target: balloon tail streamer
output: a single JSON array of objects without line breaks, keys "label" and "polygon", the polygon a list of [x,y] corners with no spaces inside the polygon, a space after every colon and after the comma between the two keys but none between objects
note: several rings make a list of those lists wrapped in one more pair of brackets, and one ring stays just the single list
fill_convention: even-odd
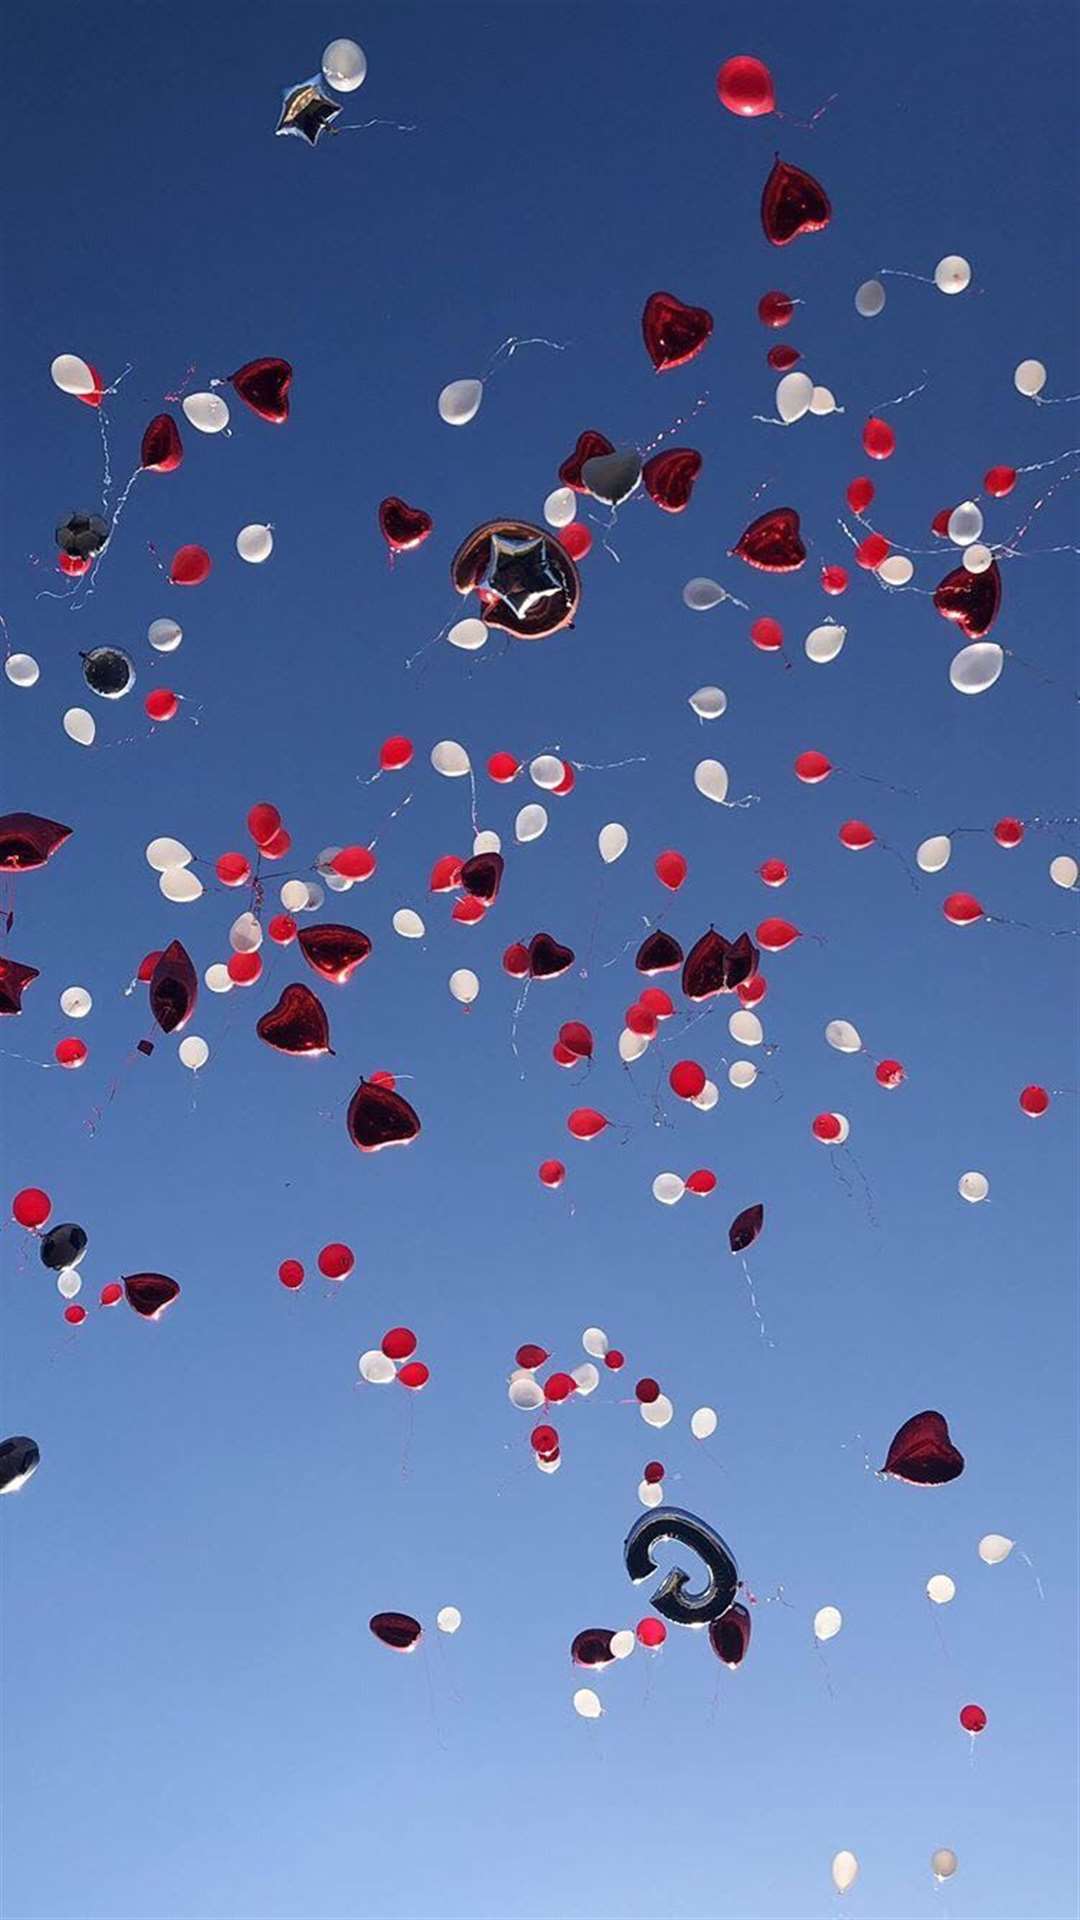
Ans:
[{"label": "balloon tail streamer", "polygon": [[[184,392],[196,370],[197,363],[189,363],[175,389],[164,393],[162,397],[165,404],[180,404]],[[212,387],[225,383],[216,380],[210,383]]]},{"label": "balloon tail streamer", "polygon": [[630,765],[648,764],[652,757],[648,755],[628,757],[614,762],[604,763],[590,763],[572,760],[568,763],[576,770],[601,771],[617,770]]},{"label": "balloon tail streamer", "polygon": [[375,118],[363,123],[349,123],[344,126],[330,128],[329,131],[335,136],[351,131],[364,131],[376,127],[384,127],[404,133],[410,133],[418,130],[417,125],[396,123],[384,118]]},{"label": "balloon tail streamer", "polygon": [[[1053,496],[1059,488],[1075,478],[1080,468],[1074,468],[1064,475],[1058,476],[1038,499],[1033,503],[1027,518],[1003,545],[1000,551],[1008,557],[1016,557],[1015,550],[1021,540],[1025,537],[1037,515]],[[1076,551],[1075,547],[1057,550]],[[1068,453],[1057,458],[1069,458]]]},{"label": "balloon tail streamer", "polygon": [[1045,1600],[1045,1593],[1041,1579],[1032,1561],[1025,1551],[1017,1549],[1021,1558],[1031,1571],[1038,1596],[1041,1602]]},{"label": "balloon tail streamer", "polygon": [[[1064,688],[1063,683],[1051,676],[1044,674],[1038,666],[1017,653],[1011,648],[1002,648],[1005,655],[1034,676],[1041,685],[1069,692],[1071,698],[1075,701],[1080,701],[1080,694],[1074,689]],[[1070,551],[1080,551],[1080,549],[1070,549]]]},{"label": "balloon tail streamer", "polygon": [[427,641],[414,653],[406,658],[404,663],[406,670],[411,670],[416,661],[431,651],[448,633],[453,622],[449,620],[438,633]]},{"label": "balloon tail streamer", "polygon": [[881,840],[879,843],[884,851],[890,854],[902,867],[910,885],[915,892],[921,892],[921,888],[914,872],[906,858],[898,849],[887,842]]},{"label": "balloon tail streamer", "polygon": [[747,1286],[751,1307],[758,1326],[760,1336],[764,1343],[771,1347],[776,1345],[769,1336],[758,1302],[754,1282],[746,1258],[742,1255],[740,1262]]},{"label": "balloon tail streamer", "polygon": [[641,451],[643,462],[665,439],[672,438],[683,427],[689,425],[710,403],[710,394],[706,392],[698,398],[686,415],[677,417],[671,425],[653,438]]},{"label": "balloon tail streamer", "polygon": [[1080,392],[1076,395],[1045,398],[1040,395],[1032,396],[1037,406],[1050,406],[1060,404],[1073,404],[1080,400]]},{"label": "balloon tail streamer", "polygon": [[[531,976],[527,976],[524,982],[512,1012],[511,1035],[511,1047],[516,1060],[520,1058],[517,1040],[519,1023],[525,1009],[531,983]],[[525,1080],[525,1072],[523,1067],[520,1078]]]},{"label": "balloon tail streamer", "polygon": [[[636,933],[632,933],[622,947],[608,960],[602,963],[602,968],[606,970],[618,962],[635,943],[640,944],[640,936]],[[661,916],[657,915],[654,920],[642,915],[642,920],[646,933],[659,923]]]},{"label": "balloon tail streamer", "polygon": [[835,1695],[831,1679],[831,1672],[820,1643],[815,1636],[814,1641],[816,1653],[822,1668],[826,1689],[830,1699],[835,1700]]},{"label": "balloon tail streamer", "polygon": [[837,770],[846,772],[853,777],[881,787],[899,796],[917,800],[921,798],[920,794],[915,790],[900,786],[886,780],[879,776],[872,776],[862,771],[844,767]]},{"label": "balloon tail streamer", "polygon": [[921,383],[904,393],[878,405],[875,411],[879,413],[885,409],[899,406],[923,393],[930,383],[929,376],[924,369],[924,377]]},{"label": "balloon tail streamer", "polygon": [[820,120],[840,97],[839,93],[833,93],[813,112],[809,119],[803,120],[783,112],[777,108],[773,110],[776,118],[799,130],[812,131]]},{"label": "balloon tail streamer", "polygon": [[924,284],[933,286],[937,285],[933,277],[909,271],[887,267],[880,267],[877,276],[902,277]]},{"label": "balloon tail streamer", "polygon": [[470,797],[470,813],[471,823],[474,835],[479,833],[477,792],[475,774],[470,761],[468,772],[468,777]]},{"label": "balloon tail streamer", "polygon": [[496,349],[482,377],[484,381],[489,380],[498,369],[509,362],[520,348],[532,345],[541,345],[558,352],[566,351],[569,343],[555,342],[544,337],[526,337],[510,336]]}]

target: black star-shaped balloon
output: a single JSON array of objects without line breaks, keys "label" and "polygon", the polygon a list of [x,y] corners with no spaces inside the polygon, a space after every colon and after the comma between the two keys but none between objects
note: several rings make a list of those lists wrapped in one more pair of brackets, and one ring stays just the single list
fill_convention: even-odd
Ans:
[{"label": "black star-shaped balloon", "polygon": [[39,976],[39,970],[5,958],[0,958],[0,1015],[16,1015],[22,1012],[21,998],[23,993]]},{"label": "black star-shaped balloon", "polygon": [[563,592],[563,584],[551,564],[546,537],[515,539],[496,534],[491,537],[487,572],[480,584],[481,588],[497,596],[521,619],[542,601]]},{"label": "black star-shaped balloon", "polygon": [[288,89],[284,95],[281,113],[275,132],[280,135],[296,135],[314,146],[322,133],[342,111],[342,104],[322,93],[316,81],[310,80]]}]

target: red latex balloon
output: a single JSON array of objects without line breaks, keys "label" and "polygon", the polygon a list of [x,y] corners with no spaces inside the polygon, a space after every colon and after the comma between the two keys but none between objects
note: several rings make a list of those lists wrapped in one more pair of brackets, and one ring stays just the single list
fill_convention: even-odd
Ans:
[{"label": "red latex balloon", "polygon": [[947,1422],[940,1412],[928,1410],[911,1417],[899,1429],[891,1442],[882,1473],[916,1485],[942,1485],[954,1480],[964,1471],[964,1458],[951,1442]]},{"label": "red latex balloon", "polygon": [[281,358],[263,357],[247,363],[229,377],[229,382],[246,405],[260,417],[272,424],[282,424],[289,416],[289,393],[293,371],[291,364]]},{"label": "red latex balloon", "polygon": [[752,1007],[760,1003],[767,994],[767,982],[761,974],[755,973],[747,980],[739,984],[736,989],[737,995],[743,1007]]},{"label": "red latex balloon", "polygon": [[17,1192],[12,1201],[12,1216],[17,1224],[29,1230],[35,1230],[43,1226],[50,1216],[52,1205],[50,1197],[44,1190],[32,1186]]},{"label": "red latex balloon", "polygon": [[75,1326],[82,1324],[87,1318],[86,1309],[79,1304],[75,1303],[69,1305],[65,1308],[63,1317],[68,1324]]},{"label": "red latex balloon", "polygon": [[82,1068],[88,1056],[88,1047],[81,1039],[74,1037],[65,1037],[58,1042],[54,1050],[54,1057],[61,1067],[71,1070]]},{"label": "red latex balloon", "polygon": [[688,869],[686,859],[676,850],[666,850],[657,857],[655,864],[655,873],[662,884],[670,890],[677,891],[682,885],[686,877]]},{"label": "red latex balloon", "polygon": [[1004,817],[997,822],[993,830],[996,843],[1006,849],[1012,849],[1022,843],[1024,836],[1024,825],[1020,820],[1013,817]]},{"label": "red latex balloon", "polygon": [[758,302],[757,311],[759,319],[765,326],[775,329],[781,328],[790,323],[795,311],[795,302],[785,293],[778,291],[768,291]]},{"label": "red latex balloon", "polygon": [[280,812],[271,803],[259,802],[252,807],[247,816],[247,824],[248,830],[256,844],[261,848],[280,830],[282,824]]},{"label": "red latex balloon", "polygon": [[959,892],[948,895],[943,903],[943,913],[952,925],[963,926],[970,925],[984,917],[984,909],[975,896],[966,892]]},{"label": "red latex balloon", "polygon": [[548,1401],[556,1404],[569,1398],[576,1390],[576,1383],[570,1375],[564,1372],[557,1372],[552,1374],[544,1384],[544,1392]]},{"label": "red latex balloon", "polygon": [[1019,1095],[1019,1103],[1023,1112],[1030,1117],[1040,1117],[1046,1113],[1051,1103],[1050,1095],[1046,1089],[1036,1084],[1032,1084],[1025,1087]]},{"label": "red latex balloon", "polygon": [[559,539],[574,561],[583,560],[592,549],[593,539],[591,531],[585,523],[576,520],[560,530]]},{"label": "red latex balloon", "polygon": [[123,1296],[123,1289],[118,1282],[107,1283],[102,1289],[99,1298],[99,1304],[104,1307],[111,1307],[119,1303]]},{"label": "red latex balloon", "polygon": [[236,985],[245,987],[253,985],[261,975],[263,964],[259,952],[233,952],[227,963],[227,970],[230,978]]},{"label": "red latex balloon", "polygon": [[152,689],[146,696],[144,705],[147,716],[153,723],[165,723],[172,719],[179,712],[180,700],[176,693],[166,688]]},{"label": "red latex balloon", "polygon": [[137,972],[138,981],[145,984],[151,980],[159,962],[163,957],[163,952],[159,950],[148,953],[141,962]]},{"label": "red latex balloon", "polygon": [[380,770],[385,771],[400,771],[412,761],[414,751],[413,742],[403,735],[390,736],[382,743],[379,754]]},{"label": "red latex balloon", "polygon": [[514,978],[525,978],[530,972],[529,950],[522,942],[517,942],[510,945],[504,952],[501,963],[504,971]]},{"label": "red latex balloon", "polygon": [[81,403],[93,408],[100,407],[104,394],[104,383],[101,373],[90,363],[86,363],[94,381],[94,385],[91,391],[87,393],[81,393],[75,396]]},{"label": "red latex balloon", "polygon": [[567,1120],[567,1128],[575,1138],[585,1141],[590,1141],[599,1135],[609,1124],[608,1120],[597,1110],[587,1107],[572,1110]]},{"label": "red latex balloon", "polygon": [[876,570],[887,557],[890,551],[890,543],[880,533],[871,533],[857,547],[855,555],[857,564],[865,570],[871,571]]},{"label": "red latex balloon", "polygon": [[144,470],[168,473],[179,467],[183,458],[183,445],[177,424],[168,413],[163,413],[154,417],[147,426],[142,439],[140,454],[140,467]]},{"label": "red latex balloon", "polygon": [[303,928],[298,935],[300,949],[309,965],[322,977],[338,985],[343,985],[370,954],[372,947],[371,939],[360,930],[333,922]]},{"label": "red latex balloon", "polygon": [[498,784],[507,784],[513,781],[521,770],[521,763],[509,752],[501,751],[493,754],[488,760],[487,769],[490,778]]},{"label": "red latex balloon", "polygon": [[686,305],[671,293],[658,291],[653,293],[646,302],[642,317],[642,330],[646,349],[657,371],[666,371],[685,364],[701,352],[713,331],[713,317],[706,309]]},{"label": "red latex balloon", "polygon": [[534,1428],[530,1435],[530,1444],[534,1452],[542,1456],[549,1455],[558,1449],[559,1439],[557,1430],[549,1424],[541,1423]]},{"label": "red latex balloon", "polygon": [[780,623],[771,617],[763,616],[754,621],[750,630],[750,636],[755,647],[764,651],[773,651],[781,649],[783,644],[783,629]]},{"label": "red latex balloon", "polygon": [[999,465],[989,469],[984,477],[983,486],[987,494],[994,498],[1003,498],[1010,494],[1017,481],[1017,470],[1005,465]]},{"label": "red latex balloon", "polygon": [[199,545],[189,544],[180,547],[174,555],[170,566],[169,579],[171,584],[186,587],[195,587],[206,581],[212,569],[212,561],[206,550]]},{"label": "red latex balloon", "polygon": [[761,220],[766,239],[775,246],[785,246],[801,234],[819,231],[827,226],[831,218],[831,205],[825,190],[813,176],[801,169],[787,164],[777,157],[763,189],[761,208]]},{"label": "red latex balloon", "polygon": [[896,435],[887,422],[877,417],[871,416],[865,423],[862,433],[862,447],[869,457],[880,460],[891,458],[896,446]]},{"label": "red latex balloon", "polygon": [[572,790],[576,784],[576,772],[574,767],[571,763],[563,762],[563,777],[557,785],[548,791],[557,796],[564,796]]},{"label": "red latex balloon", "polygon": [[826,779],[833,769],[832,764],[825,755],[816,750],[807,750],[799,755],[794,764],[794,770],[798,779],[805,784],[817,784]]},{"label": "red latex balloon", "polygon": [[688,1176],[685,1183],[687,1191],[701,1197],[705,1197],[713,1192],[717,1185],[717,1177],[711,1170],[702,1168],[691,1172]]},{"label": "red latex balloon", "polygon": [[425,510],[409,506],[405,501],[396,496],[389,496],[381,502],[378,511],[379,528],[391,553],[404,552],[420,546],[430,534],[433,528],[432,518]]},{"label": "red latex balloon", "polygon": [[438,858],[432,868],[429,880],[429,890],[433,892],[451,892],[459,886],[463,862],[457,856],[443,855]]},{"label": "red latex balloon", "polygon": [[88,572],[93,562],[92,557],[60,552],[57,557],[57,569],[69,577],[80,577]]},{"label": "red latex balloon", "polygon": [[291,849],[292,844],[291,835],[283,826],[278,828],[276,832],[265,841],[260,850],[264,858],[268,860],[277,860],[285,857]]},{"label": "red latex balloon", "polygon": [[547,1350],[535,1344],[527,1343],[518,1348],[515,1358],[518,1366],[529,1371],[534,1371],[546,1361],[549,1355]]},{"label": "red latex balloon", "polygon": [[231,888],[243,886],[251,879],[252,869],[249,861],[245,855],[239,852],[229,851],[219,856],[215,864],[215,872],[220,883]]},{"label": "red latex balloon", "polygon": [[843,822],[838,831],[838,836],[843,846],[850,850],[864,850],[875,843],[876,835],[867,823],[854,819]]},{"label": "red latex balloon", "polygon": [[614,1372],[621,1369],[625,1363],[625,1356],[619,1349],[611,1348],[604,1357],[604,1365]]},{"label": "red latex balloon", "polygon": [[294,1259],[286,1259],[279,1265],[278,1274],[280,1283],[288,1290],[297,1290],[302,1286],[305,1275],[302,1263]]},{"label": "red latex balloon", "polygon": [[396,1086],[396,1076],[390,1072],[385,1070],[379,1070],[372,1073],[370,1077],[370,1084],[374,1087],[384,1087],[392,1091]]},{"label": "red latex balloon", "polygon": [[720,102],[734,115],[749,118],[767,115],[775,111],[775,97],[773,81],[769,69],[756,56],[738,55],[727,59],[717,72],[716,87]]},{"label": "red latex balloon", "polygon": [[800,534],[800,517],[793,508],[784,507],[770,510],[749,523],[731,552],[757,570],[782,573],[795,571],[802,567],[806,558],[806,550]]},{"label": "red latex balloon", "polygon": [[559,1028],[558,1041],[575,1059],[592,1059],[594,1043],[591,1031],[582,1021],[568,1021]]},{"label": "red latex balloon", "polygon": [[615,448],[612,442],[604,435],[596,430],[588,429],[580,433],[573,453],[564,460],[558,470],[558,477],[561,483],[576,492],[583,493],[587,492],[582,477],[582,468],[587,461],[598,456],[614,453]]},{"label": "red latex balloon", "polygon": [[789,877],[789,870],[785,862],[777,858],[771,858],[764,861],[758,869],[759,876],[766,885],[776,888],[786,883]]},{"label": "red latex balloon", "polygon": [[875,488],[873,483],[868,477],[858,476],[850,482],[846,490],[847,503],[853,513],[862,514],[875,498]]},{"label": "red latex balloon", "polygon": [[670,996],[665,990],[655,987],[650,987],[643,990],[638,1003],[641,1007],[654,1014],[660,1019],[671,1017],[675,1012],[674,1003]]},{"label": "red latex balloon", "polygon": [[905,1073],[901,1062],[893,1059],[882,1059],[875,1068],[875,1077],[878,1083],[883,1087],[890,1090],[899,1086],[905,1080]]},{"label": "red latex balloon", "polygon": [[345,1243],[328,1243],[319,1251],[317,1263],[320,1273],[329,1279],[337,1281],[344,1279],[355,1267],[355,1257],[351,1248]]},{"label": "red latex balloon", "polygon": [[702,456],[696,450],[676,447],[659,452],[646,461],[642,469],[642,481],[651,499],[667,513],[683,512],[690,502],[694,484],[702,468]]},{"label": "red latex balloon", "polygon": [[267,931],[269,938],[275,943],[283,946],[291,944],[298,934],[298,924],[292,916],[286,913],[281,913],[273,917],[268,924]]},{"label": "red latex balloon", "polygon": [[334,856],[330,864],[335,873],[354,882],[362,882],[371,877],[376,870],[377,861],[374,854],[367,846],[355,844],[343,848]]},{"label": "red latex balloon", "polygon": [[556,1064],[564,1068],[568,1069],[578,1064],[578,1057],[556,1040],[552,1049],[552,1056]]},{"label": "red latex balloon", "polygon": [[426,1385],[430,1377],[430,1371],[424,1362],[416,1361],[410,1361],[399,1369],[397,1376],[398,1382],[404,1387],[413,1391],[418,1391]]},{"label": "red latex balloon", "polygon": [[946,508],[939,511],[934,517],[931,523],[931,531],[940,538],[948,538],[948,527],[953,509]]},{"label": "red latex balloon", "polygon": [[664,1477],[664,1465],[657,1461],[650,1461],[644,1468],[642,1477],[646,1484],[653,1485],[660,1484]]},{"label": "red latex balloon", "polygon": [[635,1389],[635,1397],[640,1404],[653,1404],[660,1396],[661,1389],[658,1382],[650,1377],[644,1377],[637,1382]]},{"label": "red latex balloon", "polygon": [[846,569],[839,565],[832,564],[824,566],[821,571],[820,580],[823,591],[832,596],[839,596],[847,590],[849,579]]},{"label": "red latex balloon", "polygon": [[700,1095],[706,1084],[707,1077],[704,1069],[696,1061],[684,1060],[675,1064],[669,1072],[669,1083],[673,1092],[682,1099],[691,1100]]},{"label": "red latex balloon", "polygon": [[781,952],[801,937],[799,930],[791,923],[781,918],[772,917],[760,923],[756,931],[755,938],[758,945],[769,952]]},{"label": "red latex balloon", "polygon": [[456,901],[452,909],[451,917],[455,922],[465,924],[475,924],[482,920],[487,910],[487,904],[482,898],[470,895]]},{"label": "red latex balloon", "polygon": [[984,572],[976,574],[961,566],[950,573],[940,582],[934,593],[934,605],[943,617],[957,624],[967,639],[972,640],[983,637],[993,625],[1000,607],[1002,591],[1001,575],[995,560]]},{"label": "red latex balloon", "polygon": [[839,1140],[843,1130],[838,1116],[831,1112],[821,1112],[812,1121],[812,1132],[815,1138],[823,1143],[832,1144]]},{"label": "red latex balloon", "polygon": [[[549,1159],[542,1162],[538,1170],[538,1176],[542,1184],[549,1189],[560,1187],[565,1178],[566,1169],[563,1163],[556,1159]],[[528,1364],[523,1361],[519,1364]]]},{"label": "red latex balloon", "polygon": [[971,1703],[964,1706],[960,1711],[959,1717],[960,1723],[964,1730],[973,1736],[983,1732],[988,1722],[988,1717],[984,1709],[979,1704]]},{"label": "red latex balloon", "polygon": [[657,1032],[659,1023],[657,1015],[650,1009],[638,1003],[627,1009],[625,1017],[625,1024],[629,1031],[641,1037],[652,1038]]},{"label": "red latex balloon", "polygon": [[783,373],[792,369],[802,358],[801,351],[788,344],[782,344],[771,347],[766,356],[768,365],[777,372]]},{"label": "red latex balloon", "polygon": [[315,994],[304,983],[294,982],[284,988],[275,1006],[262,1015],[256,1026],[257,1036],[278,1052],[294,1057],[319,1057],[331,1052],[329,1028],[325,1010]]},{"label": "red latex balloon", "polygon": [[667,1636],[667,1629],[662,1620],[651,1616],[646,1616],[637,1624],[636,1635],[639,1644],[648,1649],[655,1650],[665,1643]]}]

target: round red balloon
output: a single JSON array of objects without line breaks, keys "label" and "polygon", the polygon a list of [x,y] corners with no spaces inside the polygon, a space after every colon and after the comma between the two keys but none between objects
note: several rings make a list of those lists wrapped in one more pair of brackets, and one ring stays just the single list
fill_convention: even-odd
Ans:
[{"label": "round red balloon", "polygon": [[838,836],[843,846],[850,850],[864,850],[875,843],[876,836],[872,828],[865,822],[853,819],[843,823],[838,830]]},{"label": "round red balloon", "polygon": [[1020,820],[1012,817],[1004,817],[997,822],[993,830],[996,842],[1005,849],[1012,849],[1022,843],[1024,836],[1024,825]]},{"label": "round red balloon", "polygon": [[943,903],[943,913],[950,923],[959,926],[972,924],[984,917],[984,909],[975,896],[966,892],[959,892],[948,895]]},{"label": "round red balloon", "polygon": [[707,1079],[705,1071],[698,1062],[684,1059],[673,1066],[669,1075],[669,1083],[674,1093],[682,1099],[691,1100],[697,1097],[704,1089]]},{"label": "round red balloon", "polygon": [[573,560],[578,561],[585,558],[590,552],[593,542],[592,534],[588,526],[579,521],[575,520],[561,530],[559,536],[561,543]]},{"label": "round red balloon", "polygon": [[783,644],[783,628],[776,619],[766,616],[754,620],[750,630],[750,636],[754,645],[760,650],[767,651],[779,650]]},{"label": "round red balloon", "polygon": [[18,1192],[14,1197],[12,1204],[12,1216],[17,1223],[26,1229],[33,1230],[40,1228],[49,1218],[52,1205],[50,1197],[44,1190],[33,1187],[29,1187]]},{"label": "round red balloon", "polygon": [[979,1704],[971,1703],[964,1706],[960,1711],[959,1718],[961,1726],[970,1734],[975,1735],[981,1733],[987,1725],[987,1714]]},{"label": "round red balloon", "polygon": [[410,1390],[417,1391],[423,1388],[427,1383],[430,1377],[430,1369],[421,1361],[410,1361],[399,1369],[397,1377],[400,1384]]},{"label": "round red balloon", "polygon": [[832,1144],[839,1140],[843,1130],[839,1118],[833,1112],[822,1112],[815,1117],[812,1123],[812,1131],[816,1139],[824,1143]]},{"label": "round red balloon", "polygon": [[655,864],[655,871],[660,882],[672,891],[676,891],[682,886],[688,871],[686,859],[679,852],[672,850],[666,850],[657,857]]},{"label": "round red balloon", "polygon": [[74,1070],[82,1067],[88,1056],[88,1047],[81,1039],[74,1037],[65,1037],[58,1042],[54,1050],[54,1057],[60,1066],[69,1070]]},{"label": "round red balloon", "polygon": [[599,1111],[586,1107],[574,1109],[568,1117],[567,1126],[572,1135],[581,1140],[587,1141],[597,1137],[610,1123]]},{"label": "round red balloon", "polygon": [[800,938],[800,931],[791,923],[779,917],[770,917],[759,924],[756,930],[755,939],[757,945],[769,952],[781,952]]},{"label": "round red balloon", "polygon": [[989,469],[984,477],[984,489],[992,498],[1003,498],[1012,492],[1017,480],[1017,470],[1005,465],[999,465]]},{"label": "round red balloon", "polygon": [[211,557],[202,546],[190,544],[180,547],[172,558],[169,576],[170,583],[177,586],[194,587],[206,581],[212,569]]},{"label": "round red balloon", "polygon": [[319,1270],[326,1278],[337,1281],[344,1279],[354,1269],[355,1257],[351,1248],[344,1243],[328,1243],[320,1250],[317,1263]]},{"label": "round red balloon", "polygon": [[882,1059],[875,1068],[875,1078],[882,1087],[893,1090],[905,1080],[905,1073],[902,1065],[899,1061],[892,1059]]},{"label": "round red balloon", "polygon": [[412,741],[404,736],[390,736],[382,744],[379,757],[381,771],[399,771],[411,762],[414,750]]},{"label": "round red balloon", "polygon": [[832,764],[825,755],[815,750],[808,750],[799,755],[794,764],[794,770],[798,779],[805,784],[816,784],[828,777],[832,770]]},{"label": "round red balloon", "polygon": [[706,1196],[713,1192],[717,1185],[717,1177],[711,1170],[703,1168],[694,1171],[689,1174],[685,1183],[687,1191],[702,1197]]},{"label": "round red balloon", "polygon": [[822,567],[820,578],[823,591],[833,597],[839,596],[847,590],[848,582],[848,575],[846,569],[838,565],[833,564]]},{"label": "round red balloon", "polygon": [[302,1263],[294,1259],[286,1259],[279,1265],[278,1274],[280,1283],[288,1290],[297,1290],[302,1286],[304,1279],[304,1269]]},{"label": "round red balloon", "polygon": [[1039,1117],[1046,1113],[1051,1103],[1050,1095],[1046,1089],[1036,1084],[1032,1084],[1025,1087],[1020,1094],[1019,1101],[1022,1111],[1030,1117]]},{"label": "round red balloon", "polygon": [[862,514],[874,499],[875,489],[871,480],[864,476],[858,476],[850,482],[846,490],[847,503],[853,513]]},{"label": "round red balloon", "polygon": [[99,1298],[99,1304],[104,1307],[110,1307],[119,1303],[123,1296],[123,1288],[118,1282],[108,1283],[102,1288]]},{"label": "round red balloon", "polygon": [[786,326],[794,315],[795,303],[788,294],[775,290],[763,294],[758,303],[757,311],[759,319],[765,326],[776,329]]},{"label": "round red balloon", "polygon": [[563,1163],[556,1159],[549,1159],[542,1162],[538,1170],[538,1177],[544,1186],[551,1189],[561,1186],[565,1178],[566,1169]]},{"label": "round red balloon", "polygon": [[667,1637],[667,1629],[662,1620],[652,1616],[646,1616],[637,1624],[636,1635],[639,1644],[653,1651],[663,1645]]},{"label": "round red balloon", "polygon": [[880,460],[890,458],[896,448],[896,436],[889,424],[880,418],[871,416],[864,425],[862,436],[862,447],[869,457]]},{"label": "round red balloon", "polygon": [[857,564],[865,570],[872,571],[877,569],[888,556],[891,544],[880,533],[871,533],[857,547],[855,555]]},{"label": "round red balloon", "polygon": [[761,60],[751,55],[738,55],[727,59],[719,69],[716,80],[717,94],[722,104],[733,114],[740,117],[758,117],[775,112],[775,95],[772,77],[769,70]]},{"label": "round red balloon", "polygon": [[785,862],[777,858],[769,858],[762,863],[758,870],[760,877],[765,884],[774,888],[785,884],[789,877],[789,870]]},{"label": "round red balloon", "polygon": [[245,885],[251,878],[252,871],[250,863],[244,854],[231,851],[219,856],[215,864],[215,870],[219,882],[228,887],[239,887]]},{"label": "round red balloon", "polygon": [[179,711],[180,699],[174,692],[165,688],[158,688],[150,691],[146,696],[144,704],[147,716],[153,723],[164,723],[170,721]]},{"label": "round red balloon", "polygon": [[487,770],[490,778],[500,784],[506,784],[513,781],[521,769],[521,764],[510,752],[500,751],[490,756],[487,765]]}]

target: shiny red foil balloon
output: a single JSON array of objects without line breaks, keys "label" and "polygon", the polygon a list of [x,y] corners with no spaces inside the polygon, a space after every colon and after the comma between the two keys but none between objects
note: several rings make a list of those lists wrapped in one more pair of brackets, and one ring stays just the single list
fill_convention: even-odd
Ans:
[{"label": "shiny red foil balloon", "polygon": [[771,572],[791,572],[800,569],[806,560],[806,550],[800,535],[800,517],[793,508],[783,507],[769,510],[750,523],[741,535],[732,552],[756,569]]},{"label": "shiny red foil balloon", "polygon": [[687,305],[671,293],[656,291],[647,300],[642,317],[642,331],[646,349],[657,371],[666,371],[687,363],[702,351],[713,330],[713,317],[706,309]]},{"label": "shiny red foil balloon", "polygon": [[799,235],[824,230],[831,218],[831,203],[823,187],[812,175],[777,158],[764,186],[761,205],[761,222],[766,237],[774,246],[785,246]]},{"label": "shiny red foil balloon", "polygon": [[391,552],[404,552],[420,546],[432,532],[433,522],[431,515],[421,508],[413,507],[397,496],[389,496],[380,503],[378,517],[380,530]]},{"label": "shiny red foil balloon", "polygon": [[651,499],[666,512],[675,513],[684,511],[691,499],[694,484],[702,468],[702,456],[695,450],[687,448],[673,448],[653,455],[644,465],[642,471],[643,484]]}]

